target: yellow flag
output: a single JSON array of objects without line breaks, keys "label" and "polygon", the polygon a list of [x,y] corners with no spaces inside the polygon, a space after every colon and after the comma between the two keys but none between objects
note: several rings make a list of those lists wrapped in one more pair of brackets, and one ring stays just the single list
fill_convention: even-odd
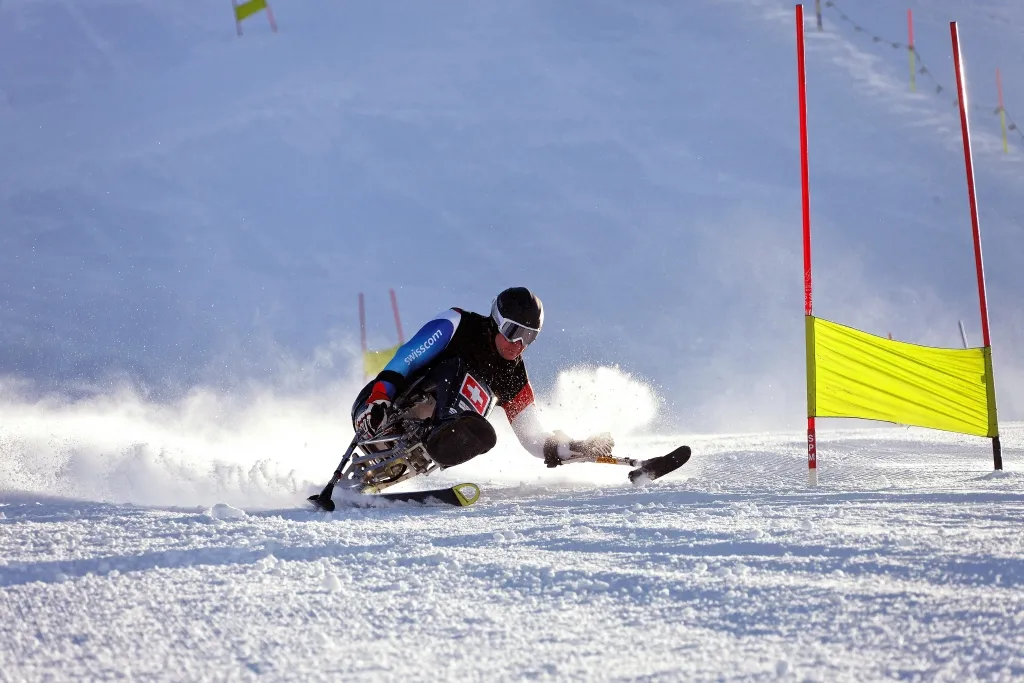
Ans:
[{"label": "yellow flag", "polygon": [[364,376],[369,377],[376,376],[390,361],[399,347],[397,344],[396,346],[379,350],[369,350],[363,352]]},{"label": "yellow flag", "polygon": [[240,22],[245,19],[267,8],[267,0],[250,0],[234,6],[236,21]]},{"label": "yellow flag", "polygon": [[998,436],[998,431],[990,348],[948,349],[925,347],[887,339],[811,316],[806,316],[808,396],[808,415],[816,417],[846,417],[879,420],[987,437]]}]

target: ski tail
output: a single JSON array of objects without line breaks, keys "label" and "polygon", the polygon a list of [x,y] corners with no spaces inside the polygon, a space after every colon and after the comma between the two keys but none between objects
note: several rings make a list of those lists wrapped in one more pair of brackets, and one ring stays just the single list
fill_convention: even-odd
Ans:
[{"label": "ski tail", "polygon": [[642,461],[639,468],[632,470],[629,474],[630,481],[638,486],[662,477],[674,471],[688,462],[691,455],[691,450],[689,446],[682,446],[665,455]]}]

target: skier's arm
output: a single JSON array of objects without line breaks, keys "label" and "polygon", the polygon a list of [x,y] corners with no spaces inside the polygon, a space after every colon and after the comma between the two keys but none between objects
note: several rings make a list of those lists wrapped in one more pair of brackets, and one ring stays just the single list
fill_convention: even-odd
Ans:
[{"label": "skier's arm", "polygon": [[547,459],[553,454],[559,457],[567,457],[569,453],[567,436],[561,433],[554,433],[544,430],[540,422],[532,388],[528,380],[524,387],[514,399],[504,405],[504,409],[514,432],[524,449],[540,459]]},{"label": "skier's arm", "polygon": [[446,347],[453,337],[461,319],[461,313],[454,309],[448,309],[439,314],[427,323],[407,342],[398,349],[392,359],[377,376],[367,403],[382,399],[392,400],[405,386],[409,376],[430,364]]},{"label": "skier's arm", "polygon": [[614,442],[610,434],[602,434],[583,440],[574,440],[561,431],[549,432],[544,430],[540,423],[531,385],[527,379],[525,386],[515,398],[504,406],[507,415],[514,432],[524,448],[533,455],[544,460],[547,467],[555,467],[572,458],[606,456],[611,454]]}]

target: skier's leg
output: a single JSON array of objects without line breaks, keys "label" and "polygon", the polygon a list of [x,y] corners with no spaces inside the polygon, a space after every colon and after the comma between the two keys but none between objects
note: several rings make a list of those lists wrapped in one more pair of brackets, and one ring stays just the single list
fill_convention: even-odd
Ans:
[{"label": "skier's leg", "polygon": [[433,427],[426,438],[424,444],[432,459],[443,467],[450,467],[461,464],[492,449],[498,440],[493,427],[486,419],[474,412],[463,412],[453,417],[442,420]]},{"label": "skier's leg", "polygon": [[423,442],[433,460],[443,467],[449,467],[461,464],[493,448],[497,439],[494,429],[485,418],[474,412],[461,410],[458,405],[458,392],[466,372],[465,362],[460,359],[452,358],[440,363],[432,369],[431,374],[436,402],[432,419],[434,425]]}]

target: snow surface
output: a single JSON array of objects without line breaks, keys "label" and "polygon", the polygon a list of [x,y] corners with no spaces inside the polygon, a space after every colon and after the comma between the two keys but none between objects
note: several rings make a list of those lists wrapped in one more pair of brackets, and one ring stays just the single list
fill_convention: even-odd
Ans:
[{"label": "snow surface", "polygon": [[[640,489],[626,485],[624,468],[574,465],[581,477],[611,470],[615,476],[606,484],[573,483],[541,468],[523,482],[498,474],[480,477],[482,500],[466,510],[397,503],[325,514],[309,510],[299,501],[316,486],[304,481],[287,505],[268,508],[266,486],[255,476],[240,482],[253,505],[157,508],[11,493],[0,497],[0,680],[344,680],[348,681],[505,680],[1017,680],[1024,675],[1024,496],[1019,465],[995,476],[986,440],[897,428],[821,431],[821,487],[807,490],[802,434],[690,437],[696,455],[681,471]],[[1024,449],[1024,424],[1004,425],[1006,456],[1017,464]],[[670,448],[675,438],[648,438],[619,445],[645,457]],[[458,470],[425,480],[465,480]]]}]

